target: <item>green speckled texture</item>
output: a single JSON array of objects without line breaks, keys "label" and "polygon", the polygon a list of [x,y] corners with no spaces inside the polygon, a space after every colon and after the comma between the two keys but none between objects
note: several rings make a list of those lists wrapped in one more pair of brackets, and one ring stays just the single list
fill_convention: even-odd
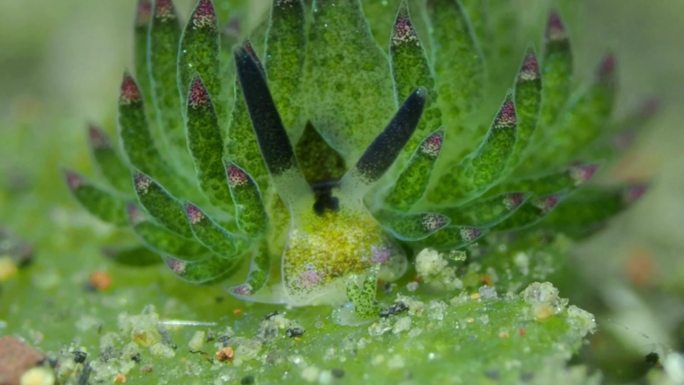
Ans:
[{"label": "green speckled texture", "polygon": [[118,116],[119,135],[121,139],[122,146],[127,156],[128,161],[131,165],[144,172],[165,181],[169,180],[169,170],[164,161],[155,141],[151,133],[145,113],[145,108],[141,99],[136,100],[128,98],[126,92],[131,92],[140,94],[140,89],[129,75],[124,75],[124,79],[122,83],[122,95],[120,96]]},{"label": "green speckled texture", "polygon": [[[385,126],[393,114],[395,107],[392,95],[393,86],[387,56],[374,41],[358,0],[340,0],[333,3],[326,1],[313,1],[313,22],[310,27],[307,51],[306,73],[308,81],[305,101],[308,108],[307,113],[313,124],[332,147],[344,155],[347,161],[353,162],[362,151]],[[372,105],[374,109],[366,110],[364,106]]]},{"label": "green speckled texture", "polygon": [[416,149],[422,139],[430,133],[442,127],[441,112],[437,105],[437,95],[431,69],[421,38],[413,24],[407,2],[403,1],[397,14],[390,39],[390,63],[395,86],[395,94],[398,106],[417,88],[423,87],[428,90],[428,99],[419,124],[410,140],[405,147],[401,158],[407,158]]},{"label": "green speckled texture", "polygon": [[480,226],[491,226],[505,219],[514,213],[526,199],[522,194],[513,193],[517,196],[513,197],[507,193],[496,195],[490,198],[478,200],[462,206],[446,209],[445,212],[454,224]]},{"label": "green speckled texture", "polygon": [[171,272],[184,281],[196,285],[208,285],[223,280],[228,275],[234,272],[239,261],[225,259],[211,253],[207,253],[203,258],[195,260],[185,260],[163,255],[162,258]]},{"label": "green speckled texture", "polygon": [[186,260],[192,260],[201,258],[207,253],[207,249],[203,245],[191,238],[182,237],[161,225],[141,211],[142,209],[135,207],[129,207],[129,217],[134,234],[147,246],[159,254],[170,255],[184,258]]},{"label": "green speckled texture", "polygon": [[485,78],[484,58],[469,21],[464,13],[464,9],[458,2],[449,0],[427,0],[427,10],[431,23],[431,34],[433,62],[435,73],[437,77],[437,92],[439,96],[439,104],[444,116],[444,122],[447,127],[447,135],[459,136],[467,132],[467,128],[464,124],[464,120],[479,104],[482,97]]},{"label": "green speckled texture", "polygon": [[415,203],[421,199],[427,189],[434,166],[440,152],[444,138],[444,132],[441,129],[425,138],[408,162],[406,166],[399,175],[385,199],[385,204],[402,211],[408,211]]},{"label": "green speckled texture", "polygon": [[517,137],[514,149],[507,167],[513,169],[518,166],[536,130],[541,108],[542,100],[542,91],[543,87],[538,68],[538,63],[536,55],[532,49],[528,49],[526,53],[516,80],[514,91],[515,104],[518,121],[517,130]]},{"label": "green speckled texture", "polygon": [[209,217],[197,207],[187,204],[185,208],[188,218],[188,222],[195,238],[214,253],[226,259],[236,260],[242,256],[237,254],[239,254],[245,246],[244,239],[223,229],[216,221]]},{"label": "green speckled texture", "polygon": [[135,189],[138,199],[147,212],[153,217],[170,230],[186,238],[192,237],[191,231],[188,225],[182,204],[174,197],[161,185],[146,175],[137,172],[134,177]]},{"label": "green speckled texture", "polygon": [[223,158],[224,143],[213,102],[200,77],[194,78],[190,96],[187,103],[186,122],[188,149],[193,158],[197,177],[200,187],[212,204],[222,211],[229,213],[233,211],[232,199],[226,180]]},{"label": "green speckled texture", "polygon": [[394,212],[390,210],[382,210],[375,214],[385,229],[398,239],[408,241],[416,241],[427,237],[447,225],[449,221],[447,217],[440,214],[432,213],[407,214]]},{"label": "green speckled texture", "polygon": [[181,101],[181,105],[185,105],[190,85],[193,79],[197,76],[201,78],[212,100],[215,100],[214,107],[218,116],[218,121],[225,122],[227,103],[224,89],[231,84],[220,77],[219,64],[220,45],[218,20],[212,2],[206,0],[197,3],[182,33],[178,49],[177,68],[177,84]]},{"label": "green speckled texture", "polygon": [[[140,0],[134,31],[134,60],[99,42],[100,65],[87,67],[115,73],[131,63],[142,89],[128,78],[120,95],[120,136],[108,138],[116,113],[98,105],[116,86],[99,80],[98,71],[42,69],[38,74],[61,74],[46,84],[57,90],[48,103],[34,103],[32,80],[20,96],[5,103],[1,121],[20,119],[0,145],[5,160],[0,169],[0,334],[18,335],[49,354],[62,385],[125,383],[158,384],[433,384],[598,384],[598,370],[575,364],[591,362],[608,330],[622,328],[602,320],[600,337],[588,355],[579,350],[595,326],[592,315],[567,304],[547,281],[560,285],[562,293],[588,309],[622,304],[610,298],[620,280],[639,285],[636,302],[669,295],[665,290],[644,295],[661,280],[661,265],[651,264],[652,249],[629,254],[629,263],[584,257],[584,249],[569,239],[586,239],[642,195],[645,187],[620,182],[630,164],[639,164],[642,178],[651,163],[633,155],[587,192],[582,185],[596,170],[581,163],[620,155],[631,138],[612,136],[632,124],[631,100],[615,109],[618,121],[610,121],[616,83],[613,59],[603,61],[593,84],[587,74],[598,53],[578,51],[575,81],[569,78],[553,124],[535,126],[536,115],[544,101],[546,47],[541,50],[541,79],[533,70],[524,47],[540,47],[549,4],[463,0],[385,1],[273,0],[270,7],[260,1],[156,0],[156,13],[150,1]],[[115,17],[80,17],[89,11],[119,7],[108,1],[74,9],[75,20],[63,36],[49,63],[71,62],[89,52]],[[84,171],[86,187],[92,171],[116,190],[102,200],[90,191],[64,203],[52,197],[68,190],[56,188],[49,165],[65,163]],[[38,256],[29,268],[6,246],[5,221],[35,243]],[[90,132],[91,156],[60,127],[79,127],[92,116],[104,129]],[[41,144],[30,162],[16,161],[16,143]],[[556,3],[576,33],[584,33],[584,24],[573,19],[570,4]],[[151,176],[134,184],[143,207],[136,207],[128,168]],[[408,107],[417,111],[396,114],[398,107],[418,85],[425,87]],[[507,88],[513,88],[509,101],[488,131],[488,124]],[[366,180],[337,179],[359,163]],[[394,115],[399,122],[375,145],[368,146]],[[565,265],[597,275],[586,281],[565,273]],[[46,105],[69,118],[41,120]],[[241,47],[249,36],[256,48],[246,62]],[[95,217],[73,205],[79,200],[91,200]],[[2,42],[0,47],[22,64],[25,56]],[[86,366],[74,362],[74,349],[88,352]],[[612,32],[604,32],[590,44],[611,44]],[[634,374],[643,353],[621,367]],[[235,89],[234,51],[242,84]],[[418,124],[416,116],[427,94],[426,112]],[[271,105],[276,104],[285,124],[282,130]],[[32,39],[33,34],[10,33],[11,39]],[[588,302],[584,296],[590,289],[602,294]],[[428,199],[425,191],[440,189],[437,199]],[[241,167],[239,175],[225,168],[233,162]],[[3,86],[15,88],[12,71]],[[593,272],[599,264],[611,265],[609,271]],[[81,378],[84,366],[92,369],[89,379]],[[72,175],[67,181],[74,188],[81,179]],[[651,372],[665,373],[665,365],[655,365]],[[296,162],[287,147],[296,142]],[[628,323],[635,334],[645,325]],[[205,83],[195,88],[192,82],[196,75]],[[674,329],[678,319],[662,317]],[[268,159],[273,175],[267,174],[263,159]],[[29,19],[9,17],[8,25]],[[263,77],[253,66],[263,61]],[[586,44],[573,35],[573,47]],[[84,34],[93,41],[74,42]],[[619,68],[629,68],[629,57]]]},{"label": "green speckled texture", "polygon": [[302,107],[300,92],[300,86],[302,82],[306,49],[306,34],[305,29],[306,23],[304,6],[301,0],[276,2],[271,10],[269,26],[266,43],[266,51],[264,63],[266,68],[271,92],[285,127],[290,135],[296,137],[301,131],[303,123]]},{"label": "green speckled texture", "polygon": [[441,175],[435,186],[428,194],[428,198],[433,202],[460,202],[467,201],[481,195],[504,177],[507,165],[514,150],[517,137],[517,124],[515,110],[512,100],[513,96],[509,93],[487,134],[476,150],[466,156],[459,164],[454,166],[448,173]]},{"label": "green speckled texture", "polygon": [[[558,119],[558,114],[563,108],[572,90],[573,74],[573,59],[569,37],[561,24],[560,28],[556,31],[554,36],[549,36],[551,26],[547,26],[546,38],[543,55],[542,66],[542,73],[544,85],[543,96],[544,101],[540,118],[542,125],[546,127],[554,123]],[[557,22],[554,20],[549,20],[549,24]]]},{"label": "green speckled texture", "polygon": [[571,99],[563,115],[559,120],[553,131],[552,140],[547,140],[546,145],[539,148],[539,152],[534,154],[533,160],[542,164],[562,164],[574,159],[602,136],[609,122],[613,108],[616,86],[611,74],[608,79],[600,79]]},{"label": "green speckled texture", "polygon": [[231,122],[228,129],[228,137],[226,141],[225,153],[225,157],[230,161],[241,165],[257,182],[262,191],[266,191],[270,182],[267,170],[258,145],[251,123],[245,102],[238,82],[236,80],[235,87],[236,96],[235,98],[232,113]]},{"label": "green speckled texture", "polygon": [[109,183],[113,188],[122,193],[127,193],[131,191],[130,170],[117,151],[113,146],[108,135],[96,127],[89,127],[89,140],[90,148],[94,161],[97,165],[100,173]]},{"label": "green speckled texture", "polygon": [[[235,215],[238,227],[246,234],[253,236],[261,234],[265,231],[267,224],[267,216],[261,194],[256,183],[249,173],[234,163],[229,163],[226,168],[228,175],[228,183],[233,200],[236,204],[236,211]],[[231,181],[234,177],[236,182]]]},{"label": "green speckled texture", "polygon": [[178,89],[177,64],[177,56],[181,32],[181,24],[173,4],[164,0],[156,0],[150,28],[148,34],[149,51],[148,56],[148,65],[151,81],[153,100],[157,113],[153,115],[157,117],[158,124],[162,129],[163,134],[162,138],[166,141],[165,145],[169,150],[168,156],[173,167],[183,175],[187,175],[191,159],[187,151],[187,145],[184,130],[181,109],[182,105]]},{"label": "green speckled texture", "polygon": [[67,182],[73,195],[80,204],[89,212],[93,215],[102,220],[120,226],[124,226],[127,222],[125,212],[125,203],[123,199],[113,193],[93,184],[83,177],[77,174],[68,171],[66,177]]}]

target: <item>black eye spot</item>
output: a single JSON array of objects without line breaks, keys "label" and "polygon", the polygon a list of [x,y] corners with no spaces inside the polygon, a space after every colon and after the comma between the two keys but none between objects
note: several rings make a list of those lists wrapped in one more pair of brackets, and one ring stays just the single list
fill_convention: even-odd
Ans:
[{"label": "black eye spot", "polygon": [[319,215],[323,215],[327,211],[335,212],[339,211],[339,202],[338,198],[332,195],[332,188],[337,186],[337,182],[321,182],[312,185],[316,200],[313,206],[314,212]]},{"label": "black eye spot", "polygon": [[313,207],[315,212],[319,215],[323,215],[326,211],[330,211],[335,212],[339,210],[339,199],[331,195],[323,195],[321,196],[317,196],[316,202],[315,202]]}]

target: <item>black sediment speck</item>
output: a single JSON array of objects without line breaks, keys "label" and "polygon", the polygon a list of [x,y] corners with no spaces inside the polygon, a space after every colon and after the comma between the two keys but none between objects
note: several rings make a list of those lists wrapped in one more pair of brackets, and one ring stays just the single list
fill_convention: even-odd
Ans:
[{"label": "black sediment speck", "polygon": [[302,336],[304,333],[304,329],[303,329],[299,327],[295,327],[287,329],[286,334],[287,336],[291,338],[298,337]]},{"label": "black sediment speck", "polygon": [[74,362],[79,363],[83,363],[86,361],[87,357],[87,353],[79,350],[72,351]]},{"label": "black sediment speck", "polygon": [[406,311],[410,308],[404,303],[399,301],[394,303],[388,307],[382,310],[381,310],[379,314],[381,318],[386,318],[390,316],[395,315]]}]

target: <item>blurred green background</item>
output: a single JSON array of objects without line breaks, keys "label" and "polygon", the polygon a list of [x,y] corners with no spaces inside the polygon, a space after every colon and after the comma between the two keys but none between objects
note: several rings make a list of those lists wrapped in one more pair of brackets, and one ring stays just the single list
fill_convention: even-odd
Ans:
[{"label": "blurred green background", "polygon": [[[606,178],[652,179],[652,190],[638,205],[612,222],[613,226],[579,246],[569,258],[577,280],[562,283],[562,294],[597,315],[601,330],[585,353],[589,361],[607,371],[607,377],[622,381],[632,380],[629,365],[640,363],[648,352],[663,354],[671,350],[684,350],[684,174],[684,130],[680,127],[684,117],[684,49],[684,2],[680,0],[605,0],[549,1],[515,0],[521,9],[537,3],[551,4],[564,10],[571,17],[569,23],[575,49],[577,67],[582,75],[588,78],[598,57],[608,49],[618,56],[621,85],[618,114],[635,109],[644,98],[659,97],[663,108],[647,129],[639,134],[636,145]],[[131,22],[135,0],[99,1],[77,0],[3,0],[0,4],[0,194],[0,226],[6,226],[37,247],[37,271],[41,264],[55,263],[50,256],[66,254],[75,244],[95,250],[88,242],[91,237],[107,237],[110,230],[87,217],[73,204],[61,179],[61,167],[69,166],[90,172],[85,133],[86,122],[97,122],[113,133],[115,105],[121,73],[131,65]],[[250,16],[264,9],[264,1],[252,1]],[[192,1],[177,1],[179,9],[187,12]],[[525,17],[541,21],[544,15],[532,12]],[[93,255],[93,267],[107,264]],[[12,299],[0,297],[0,309]],[[88,232],[74,231],[88,227]]]}]

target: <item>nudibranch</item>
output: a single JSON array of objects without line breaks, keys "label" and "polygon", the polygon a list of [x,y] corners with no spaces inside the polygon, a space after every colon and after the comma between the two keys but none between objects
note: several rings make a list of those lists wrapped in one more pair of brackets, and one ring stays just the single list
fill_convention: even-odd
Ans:
[{"label": "nudibranch", "polygon": [[419,87],[407,98],[386,127],[373,141],[353,166],[337,181],[317,181],[310,183],[304,176],[267,84],[261,65],[254,52],[244,46],[234,51],[238,77],[259,147],[275,188],[290,213],[290,224],[281,263],[281,283],[265,287],[256,292],[233,290],[233,294],[247,300],[288,304],[294,306],[343,303],[347,300],[346,288],[354,278],[371,276],[388,281],[396,280],[404,274],[407,268],[406,254],[399,244],[389,236],[364,203],[364,196],[394,162],[416,129],[425,105],[428,91]]}]

